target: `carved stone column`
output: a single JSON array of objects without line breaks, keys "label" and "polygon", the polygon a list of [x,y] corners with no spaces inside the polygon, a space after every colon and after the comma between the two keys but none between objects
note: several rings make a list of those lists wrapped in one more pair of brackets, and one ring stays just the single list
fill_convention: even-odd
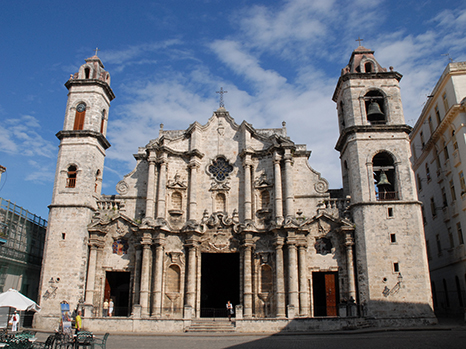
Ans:
[{"label": "carved stone column", "polygon": [[164,246],[165,238],[163,233],[159,233],[159,236],[153,241],[156,245],[155,250],[155,264],[153,268],[154,269],[153,292],[152,312],[152,316],[159,317],[162,315],[162,288],[163,272],[163,268]]},{"label": "carved stone column", "polygon": [[276,151],[273,158],[274,163],[274,186],[275,194],[275,219],[277,224],[281,224],[283,220],[283,214],[282,189],[281,168],[280,164],[281,158]]},{"label": "carved stone column", "polygon": [[190,171],[189,192],[189,203],[188,220],[192,221],[196,220],[197,216],[197,201],[196,197],[197,183],[197,170],[199,167],[199,163],[194,159],[192,159],[189,164]]},{"label": "carved stone column", "polygon": [[300,242],[298,245],[299,269],[299,292],[300,312],[300,316],[309,316],[310,309],[308,284],[307,261],[306,246],[304,242]]},{"label": "carved stone column", "polygon": [[243,246],[243,256],[244,264],[243,262],[244,287],[243,293],[244,305],[244,318],[252,318],[252,302],[253,298],[252,289],[252,251],[253,243],[251,234],[247,234]]},{"label": "carved stone column", "polygon": [[284,239],[278,235],[275,240],[275,245],[274,243],[275,248],[276,262],[276,301],[277,307],[276,312],[276,316],[280,318],[287,316],[285,312],[286,306],[285,293],[284,272],[283,251]]},{"label": "carved stone column", "polygon": [[163,154],[159,161],[160,165],[159,176],[157,195],[157,218],[161,219],[165,219],[166,209],[166,177],[167,163],[166,154]]},{"label": "carved stone column", "polygon": [[353,251],[354,239],[353,241],[352,231],[348,231],[346,234],[345,244],[346,248],[347,265],[348,281],[348,298],[352,297],[355,301],[356,299],[355,276],[354,262]]},{"label": "carved stone column", "polygon": [[141,278],[140,300],[141,310],[141,317],[149,317],[149,298],[150,274],[150,262],[152,257],[151,242],[151,237],[149,233],[144,233],[144,236],[142,240],[141,244],[143,248],[142,255]]},{"label": "carved stone column", "polygon": [[251,178],[251,163],[250,156],[251,155],[247,154],[243,163],[244,171],[244,208],[245,220],[248,221],[252,219],[252,201]]},{"label": "carved stone column", "polygon": [[286,202],[285,217],[292,217],[295,215],[294,208],[294,194],[293,187],[292,158],[291,149],[286,149],[284,157],[285,165],[285,184]]},{"label": "carved stone column", "polygon": [[94,304],[95,281],[96,274],[97,256],[98,246],[91,239],[90,244],[90,249],[88,266],[87,281],[85,297],[85,304]]},{"label": "carved stone column", "polygon": [[134,282],[133,293],[133,303],[134,305],[138,305],[140,301],[140,278],[141,260],[141,256],[142,252],[140,244],[136,249],[135,258],[135,266],[134,270],[135,270],[133,281]]},{"label": "carved stone column", "polygon": [[186,244],[187,249],[188,247],[187,280],[187,286],[185,306],[186,305],[190,306],[193,310],[195,309],[196,289],[196,275],[197,265],[196,260],[197,262],[197,245],[198,243],[196,237],[191,237]]},{"label": "carved stone column", "polygon": [[298,290],[298,274],[297,253],[296,240],[294,234],[290,232],[287,239],[288,261],[288,305],[293,306],[295,310],[299,309]]},{"label": "carved stone column", "polygon": [[148,174],[147,190],[146,197],[146,208],[145,217],[154,219],[155,215],[154,209],[155,209],[154,203],[155,199],[155,159],[152,153],[150,153],[148,160],[149,165]]}]

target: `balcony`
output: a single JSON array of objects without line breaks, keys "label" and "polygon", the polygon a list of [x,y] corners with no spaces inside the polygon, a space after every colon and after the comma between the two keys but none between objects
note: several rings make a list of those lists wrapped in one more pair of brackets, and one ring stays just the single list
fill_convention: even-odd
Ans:
[{"label": "balcony", "polygon": [[388,191],[384,192],[376,192],[376,197],[377,201],[385,201],[398,200],[398,193],[395,191]]}]

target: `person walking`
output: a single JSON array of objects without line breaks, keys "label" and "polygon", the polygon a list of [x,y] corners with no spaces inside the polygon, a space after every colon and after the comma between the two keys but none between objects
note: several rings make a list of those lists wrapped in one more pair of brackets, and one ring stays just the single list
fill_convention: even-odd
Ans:
[{"label": "person walking", "polygon": [[233,313],[233,306],[230,301],[229,299],[226,305],[226,308],[229,321],[231,321],[231,317]]},{"label": "person walking", "polygon": [[103,317],[107,317],[109,313],[109,303],[107,299],[106,298],[103,304]]},{"label": "person walking", "polygon": [[82,322],[81,311],[78,311],[78,313],[75,319],[75,332],[76,334],[81,331],[82,327]]}]

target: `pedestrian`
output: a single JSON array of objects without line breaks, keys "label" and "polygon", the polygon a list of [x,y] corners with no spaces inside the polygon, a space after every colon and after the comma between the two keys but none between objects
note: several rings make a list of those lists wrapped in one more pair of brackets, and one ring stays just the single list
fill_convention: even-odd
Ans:
[{"label": "pedestrian", "polygon": [[76,334],[81,331],[82,327],[82,322],[81,311],[78,311],[77,315],[75,319],[75,332]]},{"label": "pedestrian", "polygon": [[16,310],[13,315],[11,320],[12,326],[12,331],[14,332],[18,331],[18,326],[20,318],[20,317]]},{"label": "pedestrian", "polygon": [[107,317],[108,316],[109,308],[109,303],[107,299],[106,298],[103,304],[103,317]]},{"label": "pedestrian", "polygon": [[229,299],[226,305],[226,308],[229,321],[231,321],[231,317],[233,313],[233,306],[230,301]]},{"label": "pedestrian", "polygon": [[108,312],[108,316],[111,317],[112,317],[114,309],[114,303],[112,298],[110,298]]}]

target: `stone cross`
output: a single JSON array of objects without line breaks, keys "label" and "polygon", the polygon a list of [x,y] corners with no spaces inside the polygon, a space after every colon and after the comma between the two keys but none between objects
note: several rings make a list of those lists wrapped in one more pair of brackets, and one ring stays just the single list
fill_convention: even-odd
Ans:
[{"label": "stone cross", "polygon": [[95,56],[97,56],[97,52],[100,51],[96,46],[95,52]]},{"label": "stone cross", "polygon": [[363,39],[361,39],[358,35],[358,39],[354,41],[358,41],[359,42],[359,46],[361,46],[361,41],[363,41]]}]

